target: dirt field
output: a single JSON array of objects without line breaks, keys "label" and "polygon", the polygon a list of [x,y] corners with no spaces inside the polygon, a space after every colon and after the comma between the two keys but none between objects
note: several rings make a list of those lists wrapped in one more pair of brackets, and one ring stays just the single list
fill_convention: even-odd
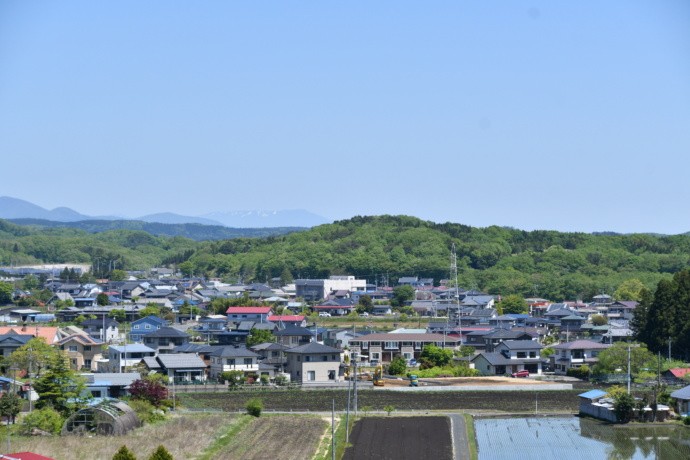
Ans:
[{"label": "dirt field", "polygon": [[[358,391],[359,407],[369,406],[378,410],[388,405],[392,405],[398,410],[472,410],[518,412],[534,410],[535,404],[535,391],[498,391],[494,392],[480,391],[413,391],[407,392],[387,391],[380,389]],[[293,411],[331,411],[331,401],[335,400],[336,411],[343,411],[347,406],[347,390],[291,390],[285,391],[206,393],[191,393],[180,395],[179,401],[187,407],[200,409],[204,408],[221,409],[227,411],[236,411],[245,407],[247,401],[252,398],[259,398],[263,400],[265,410]],[[577,411],[579,406],[578,395],[582,390],[553,390],[539,392],[539,409],[546,411]]]},{"label": "dirt field", "polygon": [[326,428],[327,424],[319,418],[288,416],[262,417],[253,421],[225,448],[212,458],[217,459],[260,460],[268,458],[277,458],[289,460],[300,460],[312,458],[316,450],[318,442]]},{"label": "dirt field", "polygon": [[121,445],[125,445],[140,459],[147,459],[158,446],[162,445],[177,459],[195,459],[210,445],[216,440],[216,435],[239,421],[238,416],[227,414],[208,414],[206,415],[191,415],[175,416],[169,421],[146,426],[124,436],[83,437],[74,436],[26,437],[12,436],[11,447],[13,452],[31,451],[58,460],[110,460]]},{"label": "dirt field", "polygon": [[[512,385],[516,386],[523,385],[544,385],[546,386],[554,384],[551,382],[538,381],[533,379],[502,377],[454,377],[452,378],[420,378],[420,384],[428,383],[429,385],[440,386],[452,386],[475,385],[489,386],[504,385]],[[409,380],[385,379],[385,386],[409,386]]]},{"label": "dirt field", "polygon": [[350,439],[353,445],[346,449],[343,460],[365,459],[378,460],[430,459],[439,460],[453,460],[452,440],[450,422],[447,417],[365,417],[355,423]]}]

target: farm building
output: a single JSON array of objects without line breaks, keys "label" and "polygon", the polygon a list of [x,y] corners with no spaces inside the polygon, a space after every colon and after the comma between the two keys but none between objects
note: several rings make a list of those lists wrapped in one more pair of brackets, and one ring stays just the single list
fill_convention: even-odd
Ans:
[{"label": "farm building", "polygon": [[126,403],[119,401],[114,402],[110,401],[105,401],[98,404],[82,409],[75,413],[67,419],[62,428],[61,435],[124,435],[137,428],[141,425],[138,415]]}]

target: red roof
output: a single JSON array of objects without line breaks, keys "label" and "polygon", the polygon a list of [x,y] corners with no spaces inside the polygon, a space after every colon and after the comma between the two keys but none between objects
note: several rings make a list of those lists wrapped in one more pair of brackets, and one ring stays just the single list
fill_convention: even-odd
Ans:
[{"label": "red roof", "polygon": [[680,378],[684,376],[689,373],[690,373],[690,368],[678,368],[674,369],[669,369],[669,371],[674,377],[679,378]]},{"label": "red roof", "polygon": [[268,317],[268,321],[272,321],[278,322],[280,321],[299,322],[303,321],[305,319],[305,315],[273,315]]},{"label": "red roof", "polygon": [[272,307],[229,307],[226,313],[231,314],[229,313],[238,314],[266,314],[270,313]]},{"label": "red roof", "polygon": [[52,458],[48,457],[37,454],[30,452],[21,452],[19,453],[15,453],[7,454],[3,456],[0,456],[0,459],[6,459],[27,460],[55,460]]}]

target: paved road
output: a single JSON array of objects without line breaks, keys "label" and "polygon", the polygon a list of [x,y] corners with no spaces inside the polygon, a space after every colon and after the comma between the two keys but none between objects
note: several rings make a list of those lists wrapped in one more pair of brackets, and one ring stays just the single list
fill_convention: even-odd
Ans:
[{"label": "paved road", "polygon": [[468,444],[466,424],[465,420],[462,414],[452,413],[448,414],[451,420],[452,434],[455,457],[455,460],[470,460],[469,446]]}]

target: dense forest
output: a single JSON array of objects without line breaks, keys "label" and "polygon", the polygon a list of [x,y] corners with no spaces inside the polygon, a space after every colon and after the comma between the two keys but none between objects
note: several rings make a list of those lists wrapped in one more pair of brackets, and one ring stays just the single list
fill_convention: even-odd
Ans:
[{"label": "dense forest", "polygon": [[430,277],[438,281],[449,276],[451,245],[456,245],[460,285],[498,294],[536,295],[554,300],[582,298],[586,300],[599,293],[611,294],[626,280],[637,279],[650,289],[655,289],[658,282],[685,268],[689,268],[690,239],[687,235],[661,236],[640,234],[624,235],[598,235],[549,231],[526,231],[497,227],[478,228],[452,223],[437,224],[412,217],[385,216],[357,217],[286,235],[199,242],[180,237],[154,236],[143,231],[113,230],[94,234],[74,229],[36,229],[0,221],[0,261],[3,265],[34,262],[89,262],[101,266],[109,257],[117,260],[117,268],[140,269],[162,264],[175,265],[190,275],[264,281],[273,277],[292,278],[319,278],[331,275],[350,274],[381,284],[394,285],[399,276]]},{"label": "dense forest", "polygon": [[84,230],[90,233],[98,233],[110,230],[141,230],[156,236],[181,236],[199,241],[204,240],[214,240],[244,237],[253,238],[284,234],[307,229],[303,227],[242,228],[233,228],[216,225],[205,225],[192,223],[172,224],[139,221],[135,220],[87,220],[72,222],[62,222],[39,219],[22,218],[20,219],[7,219],[7,221],[35,229],[58,228],[68,228]]}]

